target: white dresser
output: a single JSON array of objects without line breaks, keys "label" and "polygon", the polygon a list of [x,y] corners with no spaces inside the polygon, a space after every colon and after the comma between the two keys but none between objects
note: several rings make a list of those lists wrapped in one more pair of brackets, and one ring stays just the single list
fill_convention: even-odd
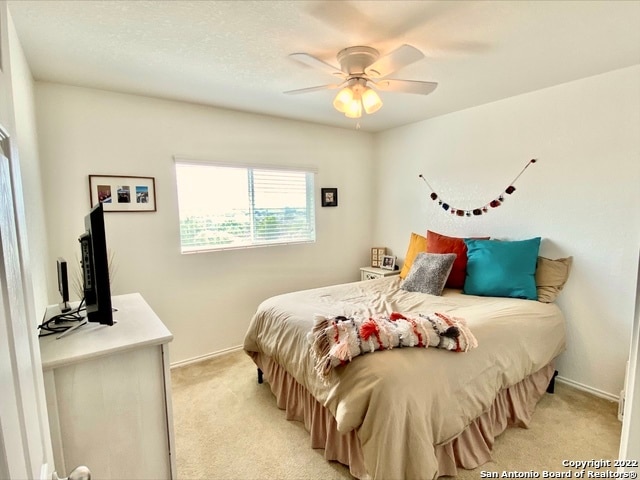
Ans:
[{"label": "white dresser", "polygon": [[[168,346],[173,336],[139,293],[112,297],[115,324],[111,326],[89,323],[57,340],[55,335],[40,338],[41,354],[47,404],[56,470],[61,477],[66,475],[78,465],[87,465],[96,479],[163,479],[176,478],[174,437],[173,428]],[[59,312],[57,305],[47,308],[47,319]]]}]

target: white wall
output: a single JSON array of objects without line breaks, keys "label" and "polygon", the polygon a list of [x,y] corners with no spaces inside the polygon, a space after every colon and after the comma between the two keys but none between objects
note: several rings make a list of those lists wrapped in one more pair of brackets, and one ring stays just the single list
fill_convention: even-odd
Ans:
[{"label": "white wall", "polygon": [[[358,280],[360,266],[367,264],[372,222],[372,138],[371,134],[151,98],[36,82],[36,105],[49,239],[50,263],[59,255],[74,263],[79,249],[77,237],[84,230],[83,219],[90,206],[87,175],[108,174],[154,176],[156,181],[158,211],[154,213],[107,213],[106,220],[108,246],[114,252],[117,268],[111,293],[118,294],[139,291],[172,332],[171,361],[175,363],[240,345],[251,317],[259,303],[271,295],[323,285]],[[174,155],[183,155],[189,158],[290,165],[308,165],[317,167],[317,240],[315,244],[271,247],[187,255],[180,255]],[[338,187],[340,205],[336,208],[321,208],[319,202],[320,187]],[[50,282],[50,301],[58,301],[54,284]]]},{"label": "white wall", "polygon": [[[566,315],[568,326],[568,346],[558,365],[561,377],[612,395],[619,395],[624,379],[634,307],[637,250],[640,240],[640,66],[634,66],[428,120],[382,133],[376,137],[377,173],[377,223],[374,229],[374,243],[389,246],[400,257],[404,256],[411,230],[423,233],[428,229],[455,236],[478,235],[515,239],[543,236],[541,254],[552,258],[573,255],[574,265],[570,280],[557,302]],[[478,207],[496,197],[532,157],[540,159],[516,183],[517,191],[499,208],[479,217],[459,218],[445,212],[429,198],[429,191],[418,175],[423,174],[435,190],[457,208]]]},{"label": "white wall", "polygon": [[48,305],[47,279],[51,271],[55,274],[55,264],[49,263],[41,177],[37,139],[34,99],[34,82],[18,37],[11,21],[9,32],[11,36],[11,51],[13,99],[15,112],[17,150],[19,155],[25,214],[29,255],[31,267],[30,273],[33,290],[35,309],[40,315],[31,322],[35,326],[41,323],[44,308]]},{"label": "white wall", "polygon": [[[485,235],[516,239],[539,235],[544,238],[541,254],[550,257],[575,256],[571,279],[558,301],[568,320],[568,347],[559,364],[560,376],[608,395],[618,395],[622,387],[633,314],[636,248],[640,242],[639,202],[640,160],[640,65],[535,92],[414,124],[376,135],[168,101],[46,83],[36,83],[36,103],[51,263],[60,255],[75,260],[83,217],[89,209],[88,173],[156,176],[158,213],[107,214],[108,241],[118,264],[113,294],[140,291],[173,332],[172,359],[174,363],[239,345],[251,315],[261,300],[275,293],[358,279],[358,267],[367,263],[370,245],[387,245],[401,260],[411,231],[424,232],[427,228],[451,235]],[[317,208],[317,244],[188,255],[179,255],[177,207],[172,156],[177,154],[204,159],[318,166],[317,187],[339,187],[339,208]],[[460,209],[480,206],[501,192],[531,157],[540,159],[516,183],[517,190],[503,206],[485,216],[459,219],[447,214],[428,198],[429,191],[417,175],[423,173],[438,192]],[[49,301],[58,301],[54,286],[49,281]]]}]

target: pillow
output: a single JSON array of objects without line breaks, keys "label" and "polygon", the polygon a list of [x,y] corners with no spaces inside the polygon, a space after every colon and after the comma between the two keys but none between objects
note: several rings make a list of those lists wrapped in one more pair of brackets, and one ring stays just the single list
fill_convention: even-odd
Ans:
[{"label": "pillow", "polygon": [[[426,251],[433,253],[455,253],[457,256],[450,274],[445,286],[451,288],[462,289],[464,285],[466,275],[467,259],[467,249],[463,238],[451,237],[447,236],[428,230],[426,240]],[[487,239],[490,237],[477,237],[483,239]]]},{"label": "pillow", "polygon": [[537,292],[535,278],[536,266],[540,243],[540,236],[526,240],[510,241],[465,239],[468,260],[467,267],[467,273],[464,285],[463,293],[472,295],[519,298],[537,300]]},{"label": "pillow", "polygon": [[399,276],[404,279],[410,271],[412,264],[415,258],[418,253],[426,251],[426,239],[425,237],[415,233],[411,233],[410,241],[401,272],[400,272]]},{"label": "pillow", "polygon": [[401,289],[412,292],[419,292],[439,296],[441,295],[457,254],[435,254],[423,252],[417,255],[409,272],[406,278],[402,284]]},{"label": "pillow", "polygon": [[535,277],[537,289],[538,301],[546,303],[554,302],[557,297],[564,286],[568,278],[571,269],[573,257],[562,258],[554,260],[543,257],[538,257]]}]

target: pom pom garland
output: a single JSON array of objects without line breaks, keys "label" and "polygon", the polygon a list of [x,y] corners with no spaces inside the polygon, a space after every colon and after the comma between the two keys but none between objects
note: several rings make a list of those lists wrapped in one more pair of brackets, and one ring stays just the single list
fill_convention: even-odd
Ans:
[{"label": "pom pom garland", "polygon": [[499,196],[483,206],[478,208],[466,209],[461,209],[453,207],[447,202],[444,201],[434,190],[427,181],[425,177],[421,174],[418,176],[424,181],[431,191],[430,197],[433,201],[437,201],[444,211],[448,211],[453,215],[464,217],[479,216],[488,213],[489,207],[494,208],[500,207],[505,200],[505,194],[510,195],[517,191],[513,184],[524,172],[530,165],[537,162],[537,159],[531,159],[503,192]]}]

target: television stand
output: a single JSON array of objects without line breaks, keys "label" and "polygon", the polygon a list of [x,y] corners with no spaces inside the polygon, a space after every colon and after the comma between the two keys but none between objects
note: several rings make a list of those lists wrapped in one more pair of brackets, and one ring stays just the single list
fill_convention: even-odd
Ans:
[{"label": "television stand", "polygon": [[[118,323],[111,326],[92,322],[57,340],[53,335],[39,338],[48,417],[50,426],[55,467],[60,472],[67,472],[79,465],[88,465],[94,478],[138,480],[147,479],[173,479],[177,477],[176,470],[168,344],[173,338],[170,332],[139,293],[113,296],[111,301],[118,311],[113,314]],[[58,304],[47,308],[47,319],[59,313]]]}]

